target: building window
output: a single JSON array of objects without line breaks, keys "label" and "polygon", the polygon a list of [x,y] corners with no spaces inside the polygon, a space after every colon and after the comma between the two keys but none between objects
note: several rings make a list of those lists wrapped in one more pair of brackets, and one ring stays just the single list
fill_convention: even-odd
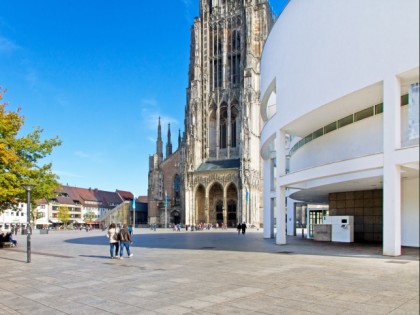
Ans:
[{"label": "building window", "polygon": [[231,109],[231,147],[234,148],[237,146],[237,127],[238,111],[236,107],[237,106],[232,106]]},{"label": "building window", "polygon": [[227,110],[226,106],[223,106],[220,111],[220,126],[219,130],[220,134],[220,143],[219,141],[220,148],[226,148],[227,146]]},{"label": "building window", "polygon": [[181,179],[179,175],[177,174],[174,179],[174,187],[173,185],[174,193],[174,205],[180,205],[180,201],[181,197],[180,195],[181,189]]}]

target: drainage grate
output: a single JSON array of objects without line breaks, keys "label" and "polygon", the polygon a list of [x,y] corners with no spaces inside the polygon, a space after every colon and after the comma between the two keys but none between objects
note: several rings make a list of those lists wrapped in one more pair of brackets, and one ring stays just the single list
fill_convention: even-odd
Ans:
[{"label": "drainage grate", "polygon": [[386,261],[386,263],[402,264],[406,264],[410,262],[404,261],[400,261],[394,260],[396,261]]}]

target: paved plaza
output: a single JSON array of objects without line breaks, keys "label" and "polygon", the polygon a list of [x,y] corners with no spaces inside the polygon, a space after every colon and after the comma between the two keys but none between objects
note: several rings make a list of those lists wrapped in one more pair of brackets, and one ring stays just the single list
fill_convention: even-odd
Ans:
[{"label": "paved plaza", "polygon": [[297,237],[288,237],[288,245],[275,245],[274,240],[263,239],[261,231],[251,230],[244,235],[237,235],[236,230],[180,232],[160,230],[136,229],[132,250],[134,257],[121,260],[110,259],[108,241],[103,231],[52,231],[47,235],[33,234],[32,239],[32,263],[26,263],[26,235],[15,236],[19,243],[18,248],[0,249],[0,314],[419,314],[419,249],[404,248],[402,257],[382,257],[380,246],[315,242]]}]

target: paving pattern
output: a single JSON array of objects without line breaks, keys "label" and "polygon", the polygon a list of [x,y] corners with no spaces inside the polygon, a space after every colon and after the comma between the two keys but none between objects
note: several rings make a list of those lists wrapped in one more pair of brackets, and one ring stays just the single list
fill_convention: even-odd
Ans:
[{"label": "paving pattern", "polygon": [[380,246],[316,242],[295,237],[288,237],[288,245],[275,245],[274,240],[263,239],[261,231],[250,230],[244,235],[237,235],[235,230],[177,232],[161,230],[137,229],[131,249],[135,257],[120,260],[110,259],[107,239],[103,231],[54,231],[46,235],[32,234],[32,263],[26,263],[26,235],[15,236],[20,246],[9,249],[0,249],[0,314],[222,314],[419,314],[419,249],[405,248],[401,257],[382,257]]}]

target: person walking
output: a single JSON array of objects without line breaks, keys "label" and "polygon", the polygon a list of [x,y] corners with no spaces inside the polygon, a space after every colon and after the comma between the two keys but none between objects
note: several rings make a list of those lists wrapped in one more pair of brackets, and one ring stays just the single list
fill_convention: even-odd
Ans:
[{"label": "person walking", "polygon": [[128,225],[128,231],[132,237],[133,231],[133,226],[132,225]]},{"label": "person walking", "polygon": [[127,224],[124,224],[122,229],[121,229],[119,233],[120,247],[120,259],[123,259],[123,255],[124,247],[126,248],[127,254],[129,258],[133,256],[133,255],[130,251],[130,243],[132,243],[132,238],[130,233],[127,227]]},{"label": "person walking", "polygon": [[239,222],[238,221],[237,230],[239,236],[242,228],[242,226],[240,222]]},{"label": "person walking", "polygon": [[241,226],[243,236],[245,234],[247,226],[245,222],[243,222]]},{"label": "person walking", "polygon": [[[110,249],[110,253],[111,259],[118,258],[119,246],[118,234],[117,232],[115,223],[111,223],[108,230],[107,234],[108,240],[109,238]],[[115,251],[115,256],[114,254]]]}]

